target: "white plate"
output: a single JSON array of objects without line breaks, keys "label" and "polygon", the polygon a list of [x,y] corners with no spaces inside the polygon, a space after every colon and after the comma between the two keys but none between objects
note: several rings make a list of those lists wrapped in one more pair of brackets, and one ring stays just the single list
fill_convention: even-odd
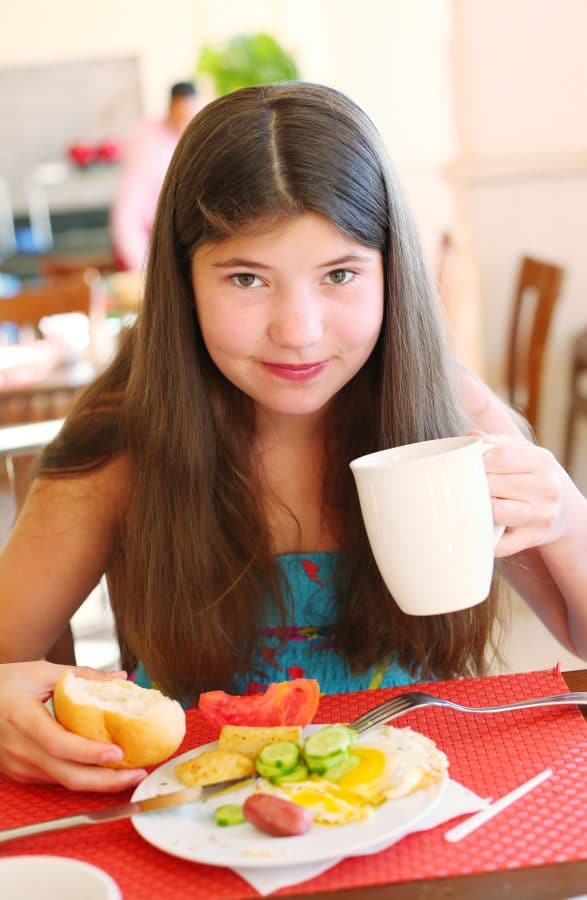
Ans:
[{"label": "white plate", "polygon": [[[242,803],[253,788],[246,787],[203,802],[132,817],[133,826],[147,842],[172,855],[199,863],[236,868],[266,868],[314,863],[357,854],[370,848],[381,847],[400,838],[439,802],[446,788],[449,776],[445,771],[443,779],[429,787],[399,799],[390,801],[377,808],[367,820],[340,826],[313,825],[310,831],[301,836],[276,838],[263,833],[248,823],[224,828],[215,825],[213,815],[216,807],[228,803]],[[177,764],[205,750],[215,748],[215,742],[191,750],[169,761],[150,774],[135,790],[132,801],[186,788],[173,773]],[[307,733],[324,726],[308,726]]]}]

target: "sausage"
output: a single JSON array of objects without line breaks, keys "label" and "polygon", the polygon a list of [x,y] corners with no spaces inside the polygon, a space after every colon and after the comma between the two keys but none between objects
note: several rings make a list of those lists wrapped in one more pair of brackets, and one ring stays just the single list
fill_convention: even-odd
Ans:
[{"label": "sausage", "polygon": [[244,802],[243,811],[245,818],[253,825],[259,829],[273,836],[293,836],[305,834],[310,828],[313,822],[313,816],[309,810],[283,798],[266,793],[258,792],[248,797]]}]

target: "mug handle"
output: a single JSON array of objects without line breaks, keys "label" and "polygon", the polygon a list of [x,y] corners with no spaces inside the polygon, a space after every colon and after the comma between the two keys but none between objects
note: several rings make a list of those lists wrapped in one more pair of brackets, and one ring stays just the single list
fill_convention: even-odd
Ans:
[{"label": "mug handle", "polygon": [[[494,548],[502,536],[505,530],[505,525],[496,525],[494,522]],[[481,440],[481,450],[482,454],[495,447],[495,445],[488,442]]]}]

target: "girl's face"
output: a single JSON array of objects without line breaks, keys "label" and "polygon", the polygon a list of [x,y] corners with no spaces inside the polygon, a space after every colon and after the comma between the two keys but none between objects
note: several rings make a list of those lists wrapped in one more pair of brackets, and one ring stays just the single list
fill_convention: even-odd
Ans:
[{"label": "girl's face", "polygon": [[192,278],[200,327],[209,355],[223,375],[254,400],[258,410],[274,416],[311,416],[322,411],[335,394],[359,371],[371,353],[379,335],[383,314],[383,263],[381,253],[343,234],[324,216],[306,212],[292,219],[285,219],[265,229],[200,245],[195,252],[192,264]]}]

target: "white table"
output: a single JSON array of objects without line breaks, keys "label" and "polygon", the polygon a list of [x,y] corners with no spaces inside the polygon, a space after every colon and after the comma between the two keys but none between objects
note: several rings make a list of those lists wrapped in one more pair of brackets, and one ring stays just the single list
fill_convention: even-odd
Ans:
[{"label": "white table", "polygon": [[55,438],[63,424],[64,419],[54,419],[9,426],[0,428],[0,458],[10,453],[29,451],[42,448]]}]

